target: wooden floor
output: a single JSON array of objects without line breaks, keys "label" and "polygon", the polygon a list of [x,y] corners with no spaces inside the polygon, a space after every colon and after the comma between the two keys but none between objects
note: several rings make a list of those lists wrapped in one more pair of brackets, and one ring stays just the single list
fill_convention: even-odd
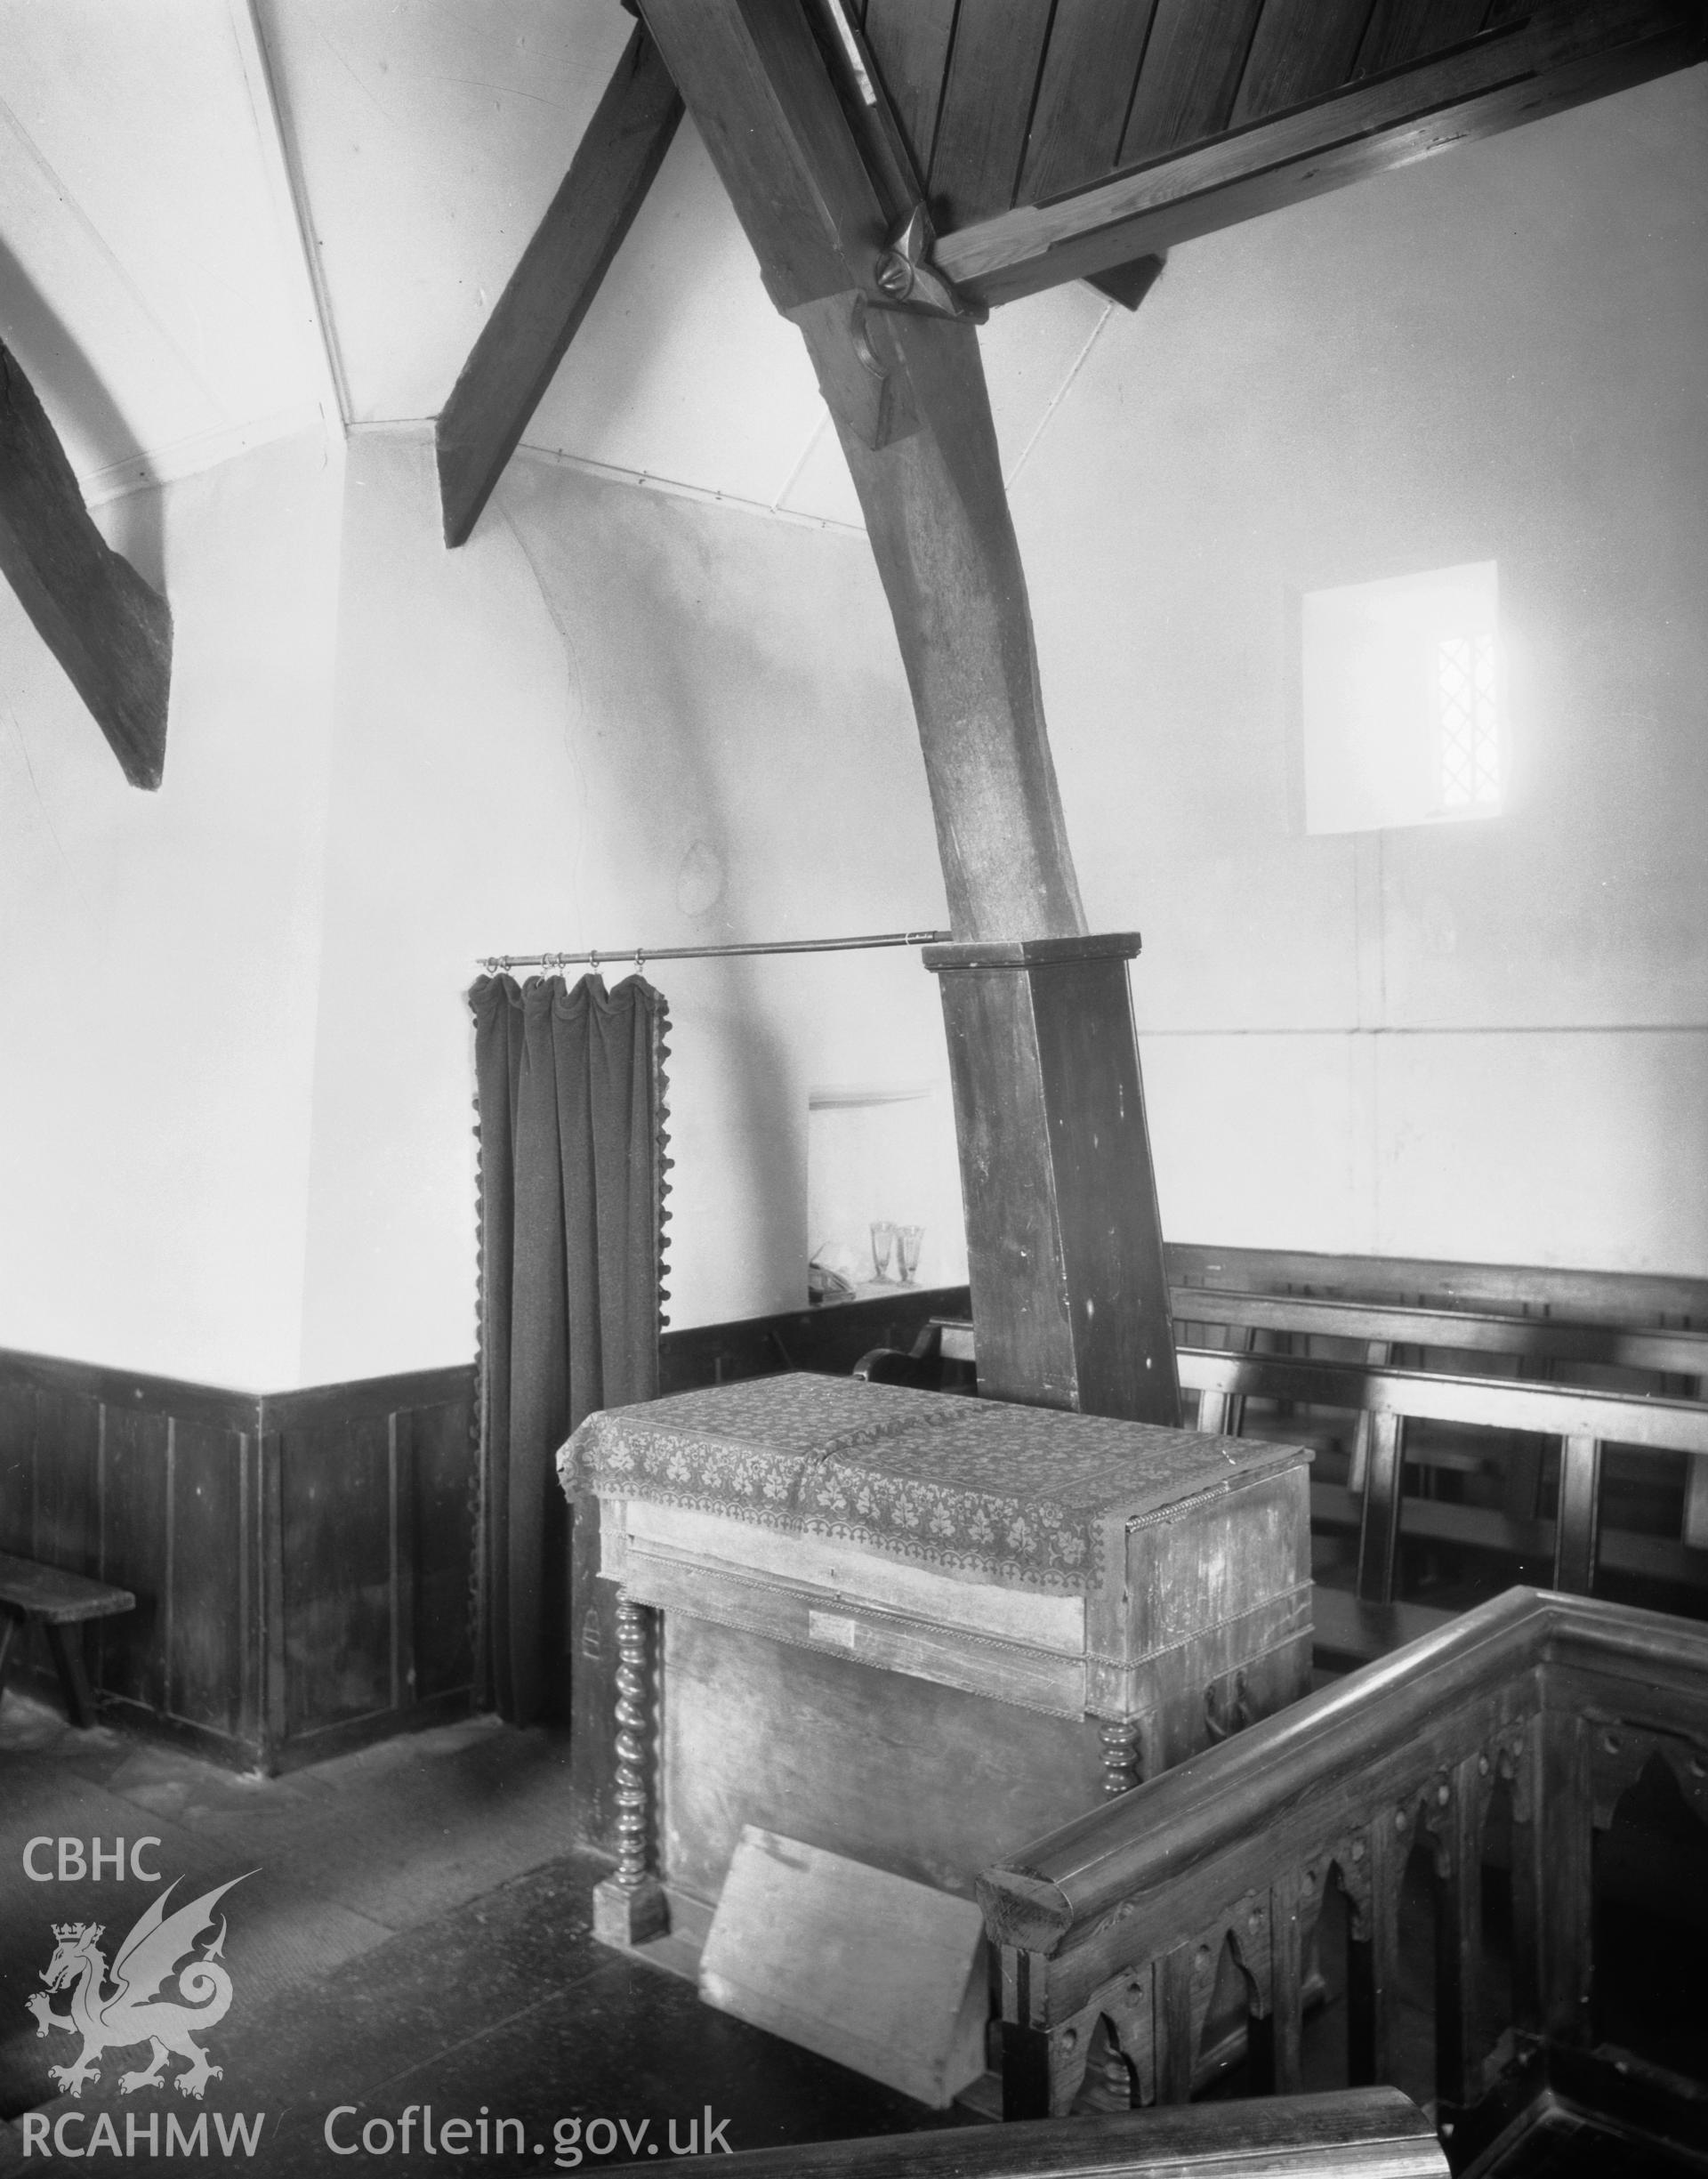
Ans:
[{"label": "wooden floor", "polygon": [[1519,2131],[1494,2149],[1464,2179],[1675,2179],[1708,2173],[1707,2163],[1550,2097],[1528,2112]]},{"label": "wooden floor", "polygon": [[[257,2154],[200,2163],[143,2153],[114,2162],[127,2174],[243,2168],[275,2179],[346,2168],[322,2137],[328,2110],[354,2104],[334,2125],[346,2146],[371,2118],[396,2122],[408,2104],[431,2104],[435,2128],[452,2117],[521,2119],[524,2153],[463,2156],[456,2169],[514,2175],[553,2167],[559,2127],[626,2121],[639,2146],[586,2155],[583,2168],[619,2162],[705,2139],[705,2112],[732,2149],[961,2124],[700,2004],[692,1986],[593,1943],[588,1893],[605,1866],[566,1851],[567,1739],[479,1721],[410,1738],[278,1780],[245,1779],[105,1729],[72,1735],[52,1711],[12,1691],[0,1710],[0,2175],[90,2168],[25,2151],[21,2113],[76,2111],[67,2143],[85,2146],[103,2112],[123,2142],[127,2120],[193,2127],[197,2115],[267,2114]],[[47,2076],[79,2047],[67,2033],[39,2038],[24,2002],[41,1989],[57,1922],[100,1920],[108,1959],[157,1886],[30,1882],[20,1867],[28,1839],[159,1838],[145,1864],[183,1877],[173,1903],[253,1868],[222,1902],[234,1997],[229,2017],[201,2038],[223,2071],[200,2103],[157,2090],[120,2096],[117,2071],[147,2063],[143,2048],[109,2052],[101,2078],[73,2103]],[[418,2118],[412,2152],[382,2159],[387,2175],[445,2174],[448,2158],[421,2153]]]},{"label": "wooden floor", "polygon": [[[105,1728],[74,1734],[51,1709],[12,1691],[0,1716],[0,2179],[73,2166],[25,2151],[22,2113],[74,2113],[68,2145],[85,2146],[105,2112],[121,2142],[134,2119],[145,2149],[121,2167],[181,2175],[194,2164],[145,2153],[149,2119],[179,2121],[266,2114],[255,2154],[200,2167],[252,2169],[272,2179],[344,2167],[324,2140],[328,2111],[345,2147],[371,2119],[395,2126],[409,2105],[431,2105],[435,2130],[448,2118],[521,2120],[499,2153],[463,2157],[460,2169],[513,2175],[552,2168],[559,2148],[583,2150],[584,2168],[704,2143],[707,2117],[732,2149],[973,2123],[966,2113],[939,2114],[700,2004],[691,1985],[594,1944],[588,1894],[603,1865],[566,1848],[567,1737],[476,1721],[402,1739],[280,1779],[244,1778]],[[203,2038],[222,2072],[200,2104],[159,2091],[120,2096],[118,2070],[146,2062],[141,2048],[108,2053],[101,2077],[74,2103],[47,2076],[76,2054],[69,2035],[39,2038],[26,2007],[53,1949],[53,1924],[99,1920],[108,1960],[157,1888],[130,1882],[33,1882],[22,1872],[23,1846],[36,1838],[36,1868],[52,1866],[60,1837],[111,1850],[121,1836],[180,1884],[173,1903],[239,1876],[222,1905],[234,1997],[230,2015]],[[1601,1859],[1610,1891],[1598,1930],[1616,2040],[1657,2062],[1697,2071],[1708,2010],[1693,1970],[1705,1906],[1664,1857],[1691,1843],[1686,1812],[1657,1806],[1645,1832],[1608,1834]],[[1478,2179],[1704,2170],[1560,2104],[1550,2106]],[[1421,1881],[1402,1901],[1401,2085],[1421,2102],[1431,2094],[1430,1908]],[[1344,2083],[1346,2027],[1339,1933],[1325,1925],[1323,1998],[1306,2022],[1304,2087]],[[443,2174],[447,2158],[423,2153],[417,2117],[411,2152],[383,2157],[389,2174]],[[1685,1925],[1656,1920],[1642,1894],[1658,1869]],[[1490,1957],[1502,1958],[1496,1885]],[[1237,2070],[1210,2093],[1242,2093]]]}]

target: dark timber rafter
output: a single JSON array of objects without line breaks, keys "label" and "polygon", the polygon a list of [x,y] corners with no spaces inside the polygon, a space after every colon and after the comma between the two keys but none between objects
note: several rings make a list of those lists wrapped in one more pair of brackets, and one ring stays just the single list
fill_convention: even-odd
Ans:
[{"label": "dark timber rafter", "polygon": [[[862,504],[916,710],[955,938],[928,961],[943,980],[984,1386],[1011,1397],[1172,1423],[1179,1408],[1167,1296],[1124,963],[1137,939],[1087,936],[1047,742],[1026,585],[1006,502],[972,317],[997,303],[1078,277],[1136,308],[1172,243],[1693,61],[1703,54],[1704,0],[1022,0],[1013,20],[925,1],[818,0],[639,0],[657,51],[636,44],[439,426],[447,540],[464,537],[566,344],[657,165],[682,93],[746,231],[774,303],[802,329]],[[927,205],[959,222],[934,241]]]},{"label": "dark timber rafter", "polygon": [[436,428],[445,541],[455,547],[465,542],[590,306],[669,147],[682,111],[681,101],[646,30],[637,27],[552,203],[468,359]]},{"label": "dark timber rafter", "polygon": [[108,546],[85,507],[74,472],[51,422],[17,360],[0,344],[0,567],[34,625],[68,676],[110,745],[128,781],[141,788],[157,788],[164,769],[172,654],[172,615],[166,603],[123,557]]},{"label": "dark timber rafter", "polygon": [[754,246],[771,299],[802,329],[858,490],[914,702],[955,941],[930,961],[942,977],[984,1387],[1010,1398],[1176,1424],[1179,1411],[1168,1306],[1124,965],[1137,941],[1087,937],[1047,738],[1026,583],[1008,507],[974,325],[929,278],[909,278],[924,235],[915,216],[895,250],[885,246],[914,207],[896,203],[896,168],[866,160],[801,0],[641,0],[642,11]]},{"label": "dark timber rafter", "polygon": [[643,0],[643,16],[687,101],[746,230],[772,301],[801,327],[854,475],[915,702],[955,933],[968,940],[1070,936],[1084,928],[1046,738],[1025,582],[1004,494],[975,330],[965,319],[892,308],[878,271],[897,208],[881,200],[799,0]]},{"label": "dark timber rafter", "polygon": [[[869,177],[854,198],[877,202],[886,234],[927,202],[946,231],[911,251],[922,286],[975,312],[1076,278],[1134,310],[1174,244],[1701,60],[1708,47],[1704,0],[1025,0],[1018,42],[992,17],[934,0],[796,0],[824,44],[847,60],[840,142],[818,126],[783,163],[796,182],[816,158],[827,161],[830,193],[797,206],[761,179],[764,149],[726,144],[726,156],[756,184],[744,194],[761,262],[814,262],[816,222],[843,248],[850,155]],[[439,456],[447,543],[465,540],[597,290],[666,150],[682,107],[661,56],[642,30],[632,41],[559,192],[469,359],[439,425]],[[798,116],[804,51],[774,85],[783,108]],[[882,295],[843,256],[841,291]]]}]

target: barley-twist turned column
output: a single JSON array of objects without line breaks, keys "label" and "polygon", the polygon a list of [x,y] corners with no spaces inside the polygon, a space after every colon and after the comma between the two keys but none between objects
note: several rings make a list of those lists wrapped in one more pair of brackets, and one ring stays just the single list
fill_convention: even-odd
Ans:
[{"label": "barley-twist turned column", "polygon": [[1140,1782],[1142,1762],[1139,1746],[1140,1729],[1139,1719],[1101,1720],[1098,1731],[1101,1747],[1102,1791],[1105,1796],[1115,1797],[1124,1794]]},{"label": "barley-twist turned column", "polygon": [[616,1674],[616,1788],[617,1865],[614,1875],[594,1888],[594,1934],[606,1942],[628,1947],[663,1933],[668,1925],[667,1902],[652,1864],[650,1747],[653,1733],[651,1661],[655,1613],[621,1591],[616,1615],[619,1663]]}]

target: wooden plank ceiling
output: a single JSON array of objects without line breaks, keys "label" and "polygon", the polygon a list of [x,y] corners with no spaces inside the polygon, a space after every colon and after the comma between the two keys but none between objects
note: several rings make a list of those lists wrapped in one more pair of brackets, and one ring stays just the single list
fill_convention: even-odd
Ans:
[{"label": "wooden plank ceiling", "polygon": [[940,232],[964,227],[1019,205],[1042,204],[1392,69],[1411,66],[1533,12],[1517,0],[849,0],[910,148]]},{"label": "wooden plank ceiling", "polygon": [[[696,78],[687,102],[741,209],[773,299],[785,312],[842,294],[885,308],[980,318],[993,306],[1078,278],[1135,309],[1174,244],[1702,61],[1708,50],[1708,0],[628,0],[643,20],[597,119],[439,423],[447,542],[466,537],[610,262],[673,129],[683,72]],[[856,345],[848,366],[872,407],[886,376]],[[877,408],[867,444],[884,437]]]},{"label": "wooden plank ceiling", "polygon": [[848,11],[906,140],[939,236],[935,263],[969,301],[988,306],[1068,278],[1100,273],[1131,258],[1469,137],[1493,132],[1701,59],[1705,12],[1696,0],[818,0]]}]

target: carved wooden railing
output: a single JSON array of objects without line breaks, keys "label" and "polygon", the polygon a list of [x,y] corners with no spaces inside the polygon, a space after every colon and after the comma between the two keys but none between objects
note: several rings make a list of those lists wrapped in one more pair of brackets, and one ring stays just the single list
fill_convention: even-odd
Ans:
[{"label": "carved wooden railing", "polygon": [[1213,2171],[1216,2179],[1447,2179],[1448,2167],[1425,2116],[1403,2094],[1381,2088],[1290,2098],[1262,2105],[1207,2105],[1187,2110],[1108,2115],[1022,2127],[980,2127],[773,2148],[695,2159],[672,2165],[672,2174],[713,2172],[721,2179],[1201,2179]]},{"label": "carved wooden railing", "polygon": [[[1230,1947],[1245,1988],[1253,2087],[1287,2094],[1299,2083],[1304,1967],[1332,1874],[1348,1902],[1347,2069],[1353,2084],[1397,2080],[1400,1887],[1414,1845],[1425,1846],[1436,1884],[1434,2023],[1438,2111],[1448,2126],[1483,2103],[1514,2055],[1548,2078],[1552,2053],[1586,2052],[1591,2041],[1591,1836],[1655,1755],[1664,1760],[1696,1814],[1708,1816],[1708,1629],[1669,1616],[1517,1588],[1050,1836],[980,1877],[979,1893],[1001,1965],[1004,2109],[1013,2118],[1068,2112],[1080,2092],[1093,2045],[1124,2062],[1135,2102],[1186,2099],[1223,1948]],[[1513,2034],[1486,2049],[1475,2024],[1483,1971],[1480,1887],[1491,1798],[1501,1780],[1511,1790]]]}]

